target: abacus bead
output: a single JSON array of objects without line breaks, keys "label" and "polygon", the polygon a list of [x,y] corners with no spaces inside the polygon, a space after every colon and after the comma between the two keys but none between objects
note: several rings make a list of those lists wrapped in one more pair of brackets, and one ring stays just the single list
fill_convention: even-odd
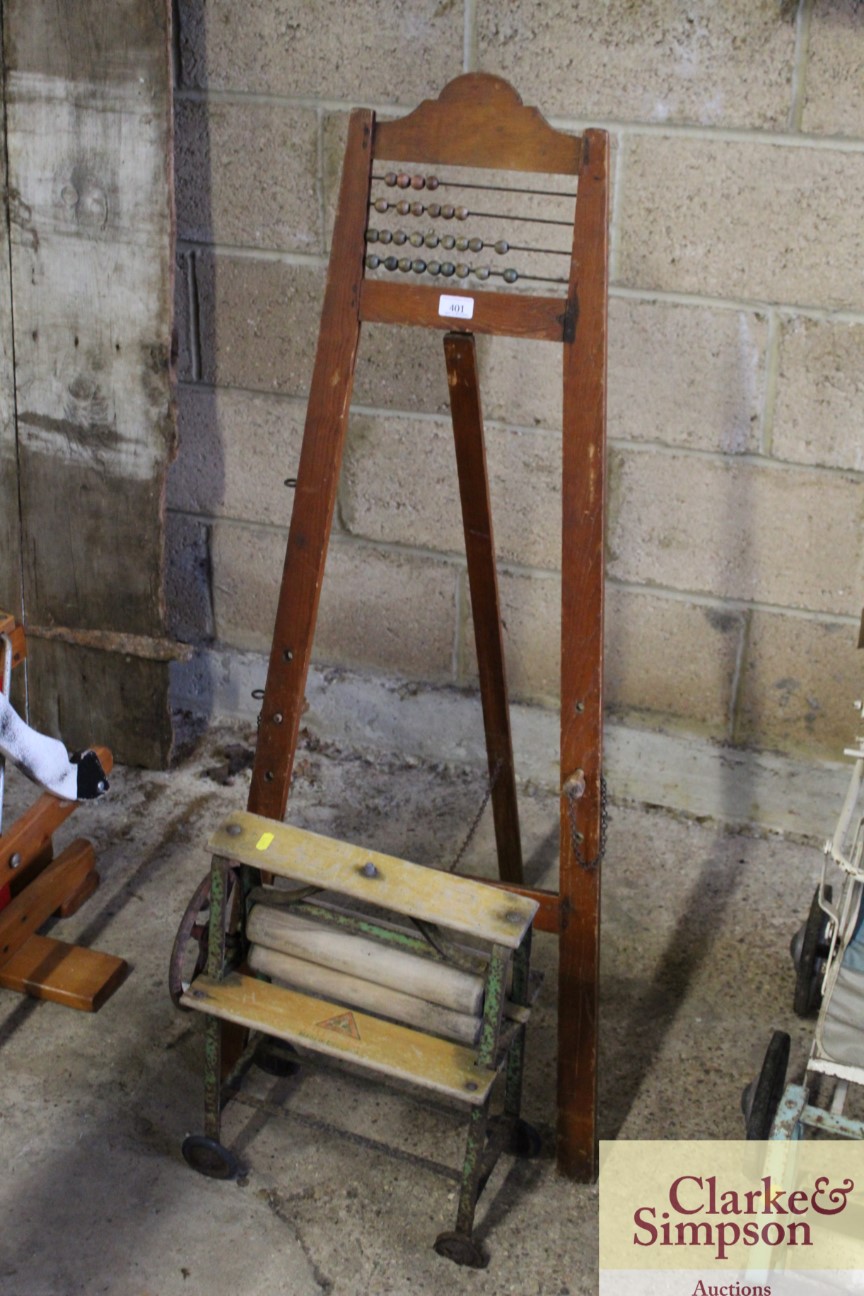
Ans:
[{"label": "abacus bead", "polygon": [[441,235],[441,246],[447,250],[451,250],[455,248],[456,242],[454,236],[450,234]]},{"label": "abacus bead", "polygon": [[440,180],[434,175],[426,178],[426,188],[432,191],[436,190],[439,186]]},{"label": "abacus bead", "polygon": [[449,220],[453,218],[455,214],[455,209],[452,205],[448,204],[441,207],[441,214],[443,218]]},{"label": "abacus bead", "polygon": [[390,207],[390,203],[385,198],[380,198],[375,201],[374,206],[375,210],[380,213],[386,213]]},{"label": "abacus bead", "polygon": [[424,242],[426,247],[431,249],[437,247],[439,243],[439,236],[431,230],[425,237]]},{"label": "abacus bead", "polygon": [[482,250],[483,246],[483,240],[477,237],[472,237],[468,242],[468,248],[474,252],[478,252]]},{"label": "abacus bead", "polygon": [[411,210],[411,205],[407,200],[403,199],[398,202],[395,208],[398,213],[403,216],[409,214]]},{"label": "abacus bead", "polygon": [[379,231],[375,228],[370,228],[366,230],[366,241],[372,243],[378,242],[379,237]]},{"label": "abacus bead", "polygon": [[509,243],[504,239],[497,241],[494,245],[494,251],[500,255],[506,254],[509,250]]},{"label": "abacus bead", "polygon": [[381,262],[380,258],[377,255],[371,254],[366,257],[365,262],[367,268],[374,270],[380,266]]},{"label": "abacus bead", "polygon": [[395,271],[398,266],[398,259],[393,255],[387,257],[383,264],[388,271]]},{"label": "abacus bead", "polygon": [[438,275],[441,270],[441,266],[439,262],[435,260],[430,260],[427,265],[427,271],[432,275]]},{"label": "abacus bead", "polygon": [[424,177],[420,175],[415,175],[411,177],[411,187],[416,190],[420,190],[424,189],[426,185],[426,181]]},{"label": "abacus bead", "polygon": [[396,186],[397,181],[397,174],[392,171],[385,174],[385,184],[390,187]]},{"label": "abacus bead", "polygon": [[441,214],[441,206],[435,202],[428,205],[427,211],[430,217],[435,218],[439,217]]},{"label": "abacus bead", "polygon": [[397,245],[401,246],[407,242],[408,236],[406,232],[402,229],[398,229],[393,232],[393,242]]},{"label": "abacus bead", "polygon": [[490,276],[490,269],[487,267],[478,267],[473,271],[476,277],[481,280],[487,280]]},{"label": "abacus bead", "polygon": [[425,210],[424,205],[420,202],[414,202],[411,206],[411,213],[415,216],[422,216]]},{"label": "abacus bead", "polygon": [[424,239],[422,233],[419,231],[413,231],[408,238],[411,245],[416,248],[423,246]]},{"label": "abacus bead", "polygon": [[411,177],[405,173],[400,173],[397,177],[396,183],[399,188],[406,189],[411,185]]},{"label": "abacus bead", "polygon": [[470,213],[468,207],[461,206],[455,209],[455,214],[456,218],[461,221],[467,219]]},{"label": "abacus bead", "polygon": [[468,265],[463,263],[458,263],[455,268],[455,272],[458,277],[463,278],[467,277],[470,272]]},{"label": "abacus bead", "polygon": [[383,244],[388,244],[392,242],[393,236],[392,232],[388,229],[384,229],[378,232],[378,240]]},{"label": "abacus bead", "polygon": [[412,267],[412,262],[410,258],[401,258],[398,263],[398,267],[401,272],[406,273],[410,271]]},{"label": "abacus bead", "polygon": [[455,272],[455,267],[453,263],[447,262],[442,263],[440,268],[441,274],[447,277],[451,277]]},{"label": "abacus bead", "polygon": [[412,268],[415,273],[420,274],[424,273],[427,267],[425,261],[421,259],[415,259],[412,263]]},{"label": "abacus bead", "polygon": [[461,236],[455,240],[455,246],[459,251],[467,251],[469,246],[467,237]]},{"label": "abacus bead", "polygon": [[509,268],[504,271],[503,276],[505,282],[510,283],[515,283],[518,279],[518,273],[515,269]]}]

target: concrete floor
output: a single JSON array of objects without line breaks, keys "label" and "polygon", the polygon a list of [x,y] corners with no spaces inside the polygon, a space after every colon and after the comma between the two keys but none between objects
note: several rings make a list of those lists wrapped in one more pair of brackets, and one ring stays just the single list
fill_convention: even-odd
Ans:
[{"label": "concrete floor", "polygon": [[[245,807],[249,772],[229,773],[251,750],[252,732],[235,727],[212,730],[179,768],[167,773],[116,770],[108,798],[77,811],[57,840],[85,834],[96,841],[103,883],[77,916],[56,924],[53,934],[125,956],[133,966],[129,979],[95,1017],[0,992],[0,1165],[4,1166],[0,1274],[1,1296],[193,1296],[241,1292],[246,1296],[432,1296],[468,1292],[492,1296],[573,1296],[597,1291],[597,1188],[563,1181],[553,1165],[556,942],[539,935],[534,960],[547,976],[530,1029],[524,1112],[545,1137],[544,1153],[533,1163],[503,1159],[480,1202],[478,1233],[492,1256],[485,1272],[462,1270],[432,1252],[435,1235],[453,1224],[454,1184],[411,1160],[409,1154],[460,1163],[462,1132],[459,1122],[366,1083],[314,1072],[279,1081],[254,1072],[252,1093],[285,1103],[289,1117],[277,1120],[235,1103],[226,1112],[223,1136],[248,1170],[238,1182],[220,1183],[195,1175],[180,1158],[181,1139],[202,1125],[202,1019],[174,1010],[166,991],[167,962],[177,923],[208,862],[202,843],[225,811]],[[600,1103],[603,1138],[734,1138],[742,1135],[739,1094],[760,1063],[772,1027],[786,1028],[793,1036],[792,1070],[802,1067],[810,1032],[792,1015],[789,938],[805,914],[821,866],[818,848],[772,836],[749,836],[639,805],[615,805],[615,786],[604,880]],[[310,740],[300,755],[288,818],[305,826],[422,862],[450,864],[483,798],[484,779],[478,771],[337,749]],[[556,799],[528,785],[520,793],[529,876],[543,885],[555,881]],[[489,867],[491,828],[487,810],[462,866],[466,872]],[[31,799],[31,787],[13,776],[6,803],[6,823]],[[390,1143],[397,1155],[385,1156],[367,1140]],[[830,832],[831,822],[812,826],[816,838]]]}]

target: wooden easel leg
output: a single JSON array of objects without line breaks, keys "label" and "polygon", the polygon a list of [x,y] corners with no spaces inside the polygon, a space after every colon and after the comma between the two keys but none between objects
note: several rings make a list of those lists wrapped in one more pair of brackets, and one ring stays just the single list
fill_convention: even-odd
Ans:
[{"label": "wooden easel leg", "polygon": [[445,335],[444,346],[454,435],[472,609],[500,879],[521,884],[523,877],[521,846],[497,578],[493,532],[474,336],[456,332]]},{"label": "wooden easel leg", "polygon": [[290,785],[327,550],[334,511],[360,332],[359,300],[365,248],[366,214],[371,172],[372,112],[358,109],[351,114],[341,190],[302,447],[248,803],[248,810],[279,820],[284,817]]},{"label": "wooden easel leg", "polygon": [[[573,277],[570,288],[573,323],[563,347],[562,591],[560,882],[558,1112],[558,1167],[563,1173],[585,1182],[596,1178],[597,1048],[599,982],[600,865],[604,843],[602,776],[605,426],[607,254],[607,141],[603,132],[587,131],[583,137],[583,155],[574,236]],[[580,255],[585,247],[593,250],[590,259]]]}]

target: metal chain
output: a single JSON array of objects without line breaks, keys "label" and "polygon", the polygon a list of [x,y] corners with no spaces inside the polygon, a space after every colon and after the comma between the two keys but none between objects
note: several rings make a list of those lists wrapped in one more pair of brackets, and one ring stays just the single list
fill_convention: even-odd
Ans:
[{"label": "metal chain", "polygon": [[470,825],[467,833],[447,871],[452,873],[456,871],[475,836],[498,779],[502,766],[501,759],[496,765],[491,778],[488,781],[487,787],[478,810]]},{"label": "metal chain", "polygon": [[608,824],[608,800],[606,779],[601,774],[600,785],[600,828],[598,853],[593,860],[587,861],[582,857],[580,846],[585,837],[578,828],[576,805],[581,796],[574,790],[564,790],[567,800],[570,831],[573,850],[577,863],[585,870],[592,871],[599,867],[605,856]]}]

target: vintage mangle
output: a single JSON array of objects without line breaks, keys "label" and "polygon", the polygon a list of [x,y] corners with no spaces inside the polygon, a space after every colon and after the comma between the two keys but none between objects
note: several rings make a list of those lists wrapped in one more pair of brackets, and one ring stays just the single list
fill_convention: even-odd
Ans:
[{"label": "vintage mangle", "polygon": [[[413,912],[401,863],[345,844],[315,841],[284,823],[336,494],[361,328],[367,322],[441,329],[450,395],[500,878],[485,893],[478,933],[495,947],[495,921],[506,909],[517,949],[531,926],[558,936],[558,1165],[566,1175],[589,1181],[596,1171],[596,1071],[600,862],[604,847],[604,794],[601,773],[605,398],[607,278],[607,135],[595,129],[576,136],[556,131],[500,77],[467,73],[399,121],[378,121],[370,109],[351,113],[340,195],[247,813],[231,816],[212,838],[213,873],[187,913],[184,939],[195,932],[195,914],[210,897],[208,966],[191,983],[175,986],[177,999],[219,1019],[209,1035],[207,1134],[218,1139],[218,1085],[237,1056],[239,1027],[270,1030],[253,1011],[220,1002],[225,974],[225,892],[260,899],[275,874],[366,898],[369,879],[384,879],[403,892],[402,913],[447,924],[451,884],[464,881],[426,870],[447,883],[440,896],[430,881]],[[557,892],[527,888],[523,876],[501,621],[474,333],[544,340],[561,346],[563,385],[563,504],[560,768],[560,880]],[[565,249],[550,249],[543,237],[554,225],[567,227]],[[234,970],[249,971],[250,941],[245,939]],[[351,1034],[349,1015],[317,1023]],[[511,990],[511,1021],[524,1021],[517,1004],[528,996]],[[271,1032],[289,1041],[303,1037],[296,1024]],[[502,1021],[483,1026],[487,1046]],[[460,914],[451,914],[456,930],[468,931]]]}]

